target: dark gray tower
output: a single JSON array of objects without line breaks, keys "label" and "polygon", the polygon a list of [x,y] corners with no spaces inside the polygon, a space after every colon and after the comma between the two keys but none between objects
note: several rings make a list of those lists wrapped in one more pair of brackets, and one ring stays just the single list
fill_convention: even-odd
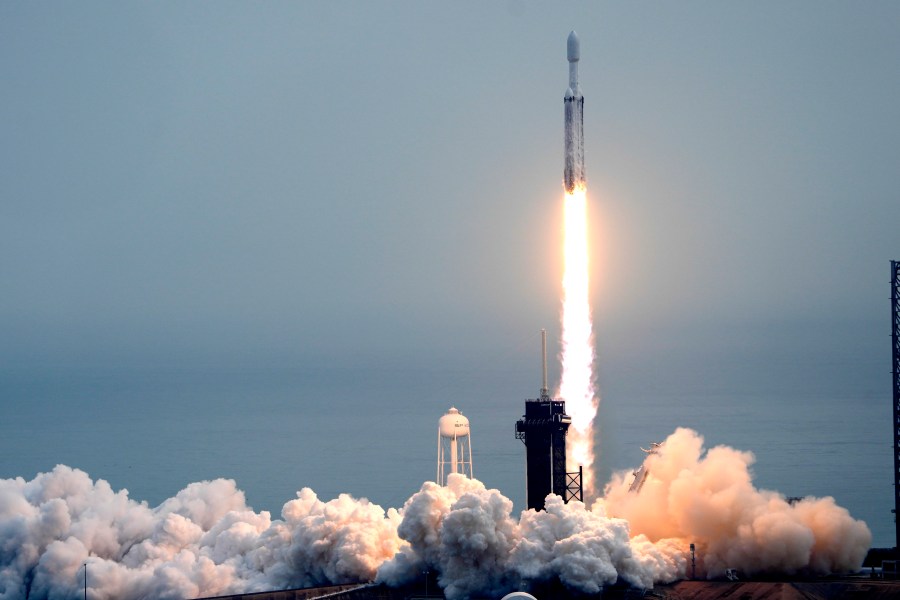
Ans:
[{"label": "dark gray tower", "polygon": [[546,496],[551,493],[558,495],[567,502],[572,499],[582,500],[581,477],[581,469],[574,473],[566,473],[566,435],[572,419],[566,414],[564,400],[551,400],[547,386],[546,349],[546,331],[542,329],[543,382],[539,398],[525,401],[525,415],[516,422],[515,437],[523,441],[526,447],[526,504],[528,509],[543,510]]},{"label": "dark gray tower", "polygon": [[526,446],[526,503],[528,509],[543,510],[546,496],[551,493],[566,498],[566,434],[572,418],[565,414],[565,405],[564,401],[544,397],[526,401],[525,414],[516,424],[516,437],[523,440]]}]

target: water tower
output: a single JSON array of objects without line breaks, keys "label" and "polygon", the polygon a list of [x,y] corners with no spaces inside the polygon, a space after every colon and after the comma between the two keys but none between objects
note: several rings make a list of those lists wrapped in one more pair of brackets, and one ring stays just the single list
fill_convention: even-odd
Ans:
[{"label": "water tower", "polygon": [[460,473],[472,479],[473,476],[469,420],[457,409],[452,407],[439,419],[438,443],[437,482],[442,486],[446,485],[447,476],[451,473]]}]

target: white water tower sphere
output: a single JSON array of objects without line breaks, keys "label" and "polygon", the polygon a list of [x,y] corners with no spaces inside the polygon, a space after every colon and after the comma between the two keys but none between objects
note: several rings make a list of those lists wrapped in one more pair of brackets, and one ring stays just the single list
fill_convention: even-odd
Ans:
[{"label": "white water tower sphere", "polygon": [[469,435],[469,421],[458,409],[451,407],[445,415],[443,415],[439,421],[439,430],[442,437],[448,438],[460,437]]},{"label": "white water tower sphere", "polygon": [[451,407],[439,420],[438,445],[437,482],[443,486],[447,484],[447,476],[451,473],[460,473],[472,479],[473,477],[469,420],[455,408]]}]

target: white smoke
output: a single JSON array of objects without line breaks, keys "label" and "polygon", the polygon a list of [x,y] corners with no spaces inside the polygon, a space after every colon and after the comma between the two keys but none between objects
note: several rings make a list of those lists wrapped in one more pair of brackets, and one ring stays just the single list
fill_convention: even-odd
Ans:
[{"label": "white smoke", "polygon": [[396,534],[400,514],[345,495],[322,503],[311,490],[305,488],[282,509],[283,520],[272,521],[267,511],[256,513],[246,506],[245,497],[230,479],[194,483],[154,509],[130,499],[126,491],[113,492],[105,480],[92,481],[85,472],[61,465],[26,482],[21,478],[0,480],[0,600],[71,598],[78,596],[83,582],[83,564],[87,562],[90,599],[184,598],[325,584],[373,580],[378,566],[404,546]]},{"label": "white smoke", "polygon": [[458,600],[476,595],[501,596],[510,591],[557,578],[572,589],[595,594],[605,585],[614,583],[620,578],[638,587],[649,588],[656,582],[669,582],[684,574],[683,550],[668,543],[651,544],[642,536],[631,540],[628,525],[624,520],[607,518],[602,510],[590,511],[580,502],[565,503],[557,496],[548,496],[545,511],[524,510],[518,522],[511,516],[512,502],[495,490],[487,489],[479,482],[452,475],[445,488],[429,482],[406,503],[398,533],[411,545],[379,569],[379,580],[392,585],[410,582],[426,569],[439,573],[438,580],[448,600]]},{"label": "white smoke", "polygon": [[394,586],[416,580],[426,569],[434,573],[449,600],[478,595],[496,595],[557,579],[573,590],[592,594],[619,580],[643,589],[687,575],[690,542],[698,548],[698,576],[719,576],[727,566],[749,572],[824,573],[857,570],[872,539],[867,527],[829,499],[806,499],[792,506],[778,493],[755,489],[751,481],[752,455],[724,447],[704,451],[701,436],[681,428],[666,440],[659,454],[647,457],[648,478],[640,494],[628,493],[629,475],[617,474],[607,486],[606,494],[589,509],[579,502],[564,503],[556,496],[547,497],[545,512],[525,511],[515,519],[511,501],[499,492],[460,475],[451,475],[446,488],[427,481],[399,512],[344,495],[324,503],[307,487],[284,505],[280,521],[250,509],[233,481],[223,479],[192,484],[156,508],[129,499],[126,489],[115,493],[104,480],[92,481],[86,473],[62,465],[27,482],[21,478],[0,480],[0,600],[71,598],[80,595],[84,562],[88,563],[89,598],[95,600],[193,597],[377,580]]},{"label": "white smoke", "polygon": [[749,467],[755,462],[752,454],[720,445],[705,452],[702,437],[691,429],[679,428],[663,444],[659,453],[649,455],[644,463],[649,474],[639,494],[629,493],[631,472],[616,474],[595,506],[628,521],[633,534],[644,534],[652,541],[675,538],[698,545],[698,574],[713,577],[721,575],[727,567],[737,568],[746,573],[805,573],[819,574],[850,571],[859,568],[871,543],[871,534],[864,522],[854,519],[831,498],[805,498],[793,505],[777,492],[755,489]]},{"label": "white smoke", "polygon": [[498,491],[485,489],[483,483],[452,473],[445,488],[428,481],[406,503],[403,509],[403,520],[397,532],[411,545],[379,570],[379,580],[394,585],[409,582],[426,568],[439,572],[438,581],[448,598],[467,597],[473,593],[498,594],[510,590],[509,556],[519,536],[517,524],[511,515],[513,503]]}]

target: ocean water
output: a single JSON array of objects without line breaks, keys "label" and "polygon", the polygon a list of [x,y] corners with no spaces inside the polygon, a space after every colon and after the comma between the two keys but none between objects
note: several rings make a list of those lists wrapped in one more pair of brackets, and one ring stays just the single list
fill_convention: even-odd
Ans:
[{"label": "ocean water", "polygon": [[[348,366],[309,369],[34,369],[3,372],[0,376],[0,478],[31,477],[62,462],[110,482],[114,489],[127,488],[132,498],[155,506],[191,482],[220,477],[234,478],[253,508],[278,514],[301,487],[311,487],[325,500],[346,492],[388,507],[399,507],[426,480],[435,479],[438,417],[453,404],[471,419],[475,476],[511,498],[519,510],[524,506],[524,446],[514,438],[514,423],[524,411],[523,400],[536,394],[540,381],[524,367],[489,369],[391,369]],[[636,468],[644,456],[639,447],[663,439],[678,426],[692,427],[705,436],[708,446],[723,444],[755,453],[755,484],[793,496],[830,496],[872,528],[875,546],[893,546],[891,456],[889,378],[867,366],[842,371],[829,364],[769,364],[764,378],[746,365],[689,362],[654,371],[645,364],[624,361],[606,363],[600,373],[602,402],[598,419],[598,481],[605,481],[614,470]]]}]

